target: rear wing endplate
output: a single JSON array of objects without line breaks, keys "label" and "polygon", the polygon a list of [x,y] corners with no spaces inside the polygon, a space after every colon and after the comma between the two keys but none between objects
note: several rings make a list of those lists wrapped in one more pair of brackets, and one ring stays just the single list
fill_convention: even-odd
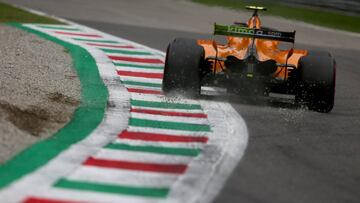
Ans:
[{"label": "rear wing endplate", "polygon": [[281,41],[294,43],[295,41],[295,35],[296,31],[292,32],[273,31],[260,29],[254,29],[246,27],[235,25],[222,25],[214,23],[214,35],[238,36],[241,37],[256,38],[267,39]]}]

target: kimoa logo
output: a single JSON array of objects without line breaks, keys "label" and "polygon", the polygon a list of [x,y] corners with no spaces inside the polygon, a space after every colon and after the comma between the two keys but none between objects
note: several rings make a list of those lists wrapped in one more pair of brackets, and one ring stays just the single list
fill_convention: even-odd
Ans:
[{"label": "kimoa logo", "polygon": [[251,29],[243,27],[228,26],[228,32],[244,34],[256,35],[269,36],[281,37],[282,36],[280,32],[276,32],[272,31],[267,32],[262,30]]},{"label": "kimoa logo", "polygon": [[249,34],[255,34],[255,30],[243,27],[228,26],[228,30],[226,31],[234,33]]}]

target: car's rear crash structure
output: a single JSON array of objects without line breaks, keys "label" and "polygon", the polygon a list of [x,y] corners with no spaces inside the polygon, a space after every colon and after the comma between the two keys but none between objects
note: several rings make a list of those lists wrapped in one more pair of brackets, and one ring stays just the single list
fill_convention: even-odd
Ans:
[{"label": "car's rear crash structure", "polygon": [[[268,28],[262,27],[257,11],[266,9],[262,7],[249,6],[254,12],[252,16],[247,23],[236,23],[232,25],[224,25],[214,24],[214,35],[227,35],[227,43],[219,45],[213,40],[199,40],[183,38],[178,38],[171,42],[167,49],[163,82],[163,91],[167,93],[175,91],[194,97],[200,94],[201,85],[222,85],[235,92],[249,92],[267,96],[270,92],[282,94],[295,95],[295,102],[305,104],[312,110],[323,112],[330,112],[334,105],[336,66],[334,58],[327,52],[294,49],[295,32],[283,32]],[[292,48],[288,50],[281,50],[278,45],[282,42],[292,43]]]}]

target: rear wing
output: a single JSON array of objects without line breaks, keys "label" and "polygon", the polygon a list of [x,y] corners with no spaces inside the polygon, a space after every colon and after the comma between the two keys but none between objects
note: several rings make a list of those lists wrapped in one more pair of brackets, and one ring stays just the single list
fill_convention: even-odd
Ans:
[{"label": "rear wing", "polygon": [[292,32],[273,31],[261,29],[254,29],[246,27],[235,25],[222,25],[214,23],[214,35],[218,35],[235,36],[253,38],[267,39],[281,41],[294,43],[295,41],[295,35],[296,31]]}]

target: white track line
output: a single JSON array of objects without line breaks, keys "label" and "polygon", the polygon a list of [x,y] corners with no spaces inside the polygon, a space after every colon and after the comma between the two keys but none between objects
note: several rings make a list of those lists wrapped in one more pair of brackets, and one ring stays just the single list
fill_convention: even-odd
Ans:
[{"label": "white track line", "polygon": [[[112,62],[117,63],[123,63],[137,65],[150,65],[150,63],[144,62],[134,62],[130,61],[130,62],[126,60],[118,59],[112,59]],[[163,66],[163,63],[157,62],[155,63],[151,63],[151,66]],[[152,59],[156,59],[154,57],[156,56],[152,56],[151,60]],[[109,57],[114,56],[112,55],[106,55]],[[127,56],[126,57],[130,58],[134,58],[136,57],[131,57]],[[142,58],[140,57],[139,57],[137,58]]]},{"label": "white track line", "polygon": [[156,141],[146,141],[130,139],[121,138],[116,140],[112,143],[126,144],[130,145],[145,146],[167,147],[181,148],[196,149],[200,149],[204,147],[205,143],[197,142],[174,142]]},{"label": "white track line", "polygon": [[[211,133],[209,132],[202,132],[204,131],[198,132],[194,132],[178,130],[162,129],[156,129],[156,132],[160,134],[180,135],[182,135],[187,136],[185,135],[192,136],[207,136]],[[150,133],[154,133],[154,128],[140,127],[133,126],[129,126],[128,129],[128,131],[135,132],[141,132]]]},{"label": "white track line", "polygon": [[130,115],[131,118],[137,119],[156,120],[154,121],[166,122],[170,121],[173,122],[177,122],[191,124],[200,124],[204,125],[208,124],[208,122],[207,118],[196,118],[177,116],[172,116],[156,115],[140,113],[136,113],[132,112]]},{"label": "white track line", "polygon": [[108,56],[117,56],[131,58],[135,58],[139,59],[137,58],[144,59],[156,59],[156,55],[148,55],[134,54],[118,53],[114,53],[106,52],[104,53]]},{"label": "white track line", "polygon": [[153,83],[158,84],[162,84],[162,79],[156,79],[141,77],[124,76],[123,76],[119,76],[122,81],[129,81],[142,82]]},{"label": "white track line", "polygon": [[168,112],[172,112],[187,113],[203,113],[203,110],[199,109],[189,109],[191,110],[185,109],[174,109],[158,108],[145,107],[139,106],[132,106],[133,109],[137,109],[152,110]]},{"label": "white track line", "polygon": [[145,90],[152,90],[161,91],[161,87],[152,87],[140,85],[133,85],[125,84],[125,87],[128,88],[140,89]]},{"label": "white track line", "polygon": [[172,184],[177,180],[178,176],[171,174],[166,175],[154,173],[134,172],[135,171],[113,169],[87,166],[83,166],[78,170],[67,178],[70,180],[86,181],[98,183],[104,183],[117,185],[121,184],[122,185],[129,185],[143,187],[152,187],[156,184],[156,187],[168,187]]},{"label": "white track line", "polygon": [[187,164],[190,160],[191,162],[192,157],[188,156],[173,155],[154,153],[148,152],[130,151],[124,150],[108,149],[104,148],[106,149],[102,149],[96,154],[93,157],[102,159],[111,160],[136,161],[146,163],[153,163],[174,164]]},{"label": "white track line", "polygon": [[146,73],[162,73],[165,71],[162,69],[157,69],[141,68],[137,68],[126,66],[116,66],[116,70],[123,71],[139,72]]},{"label": "white track line", "polygon": [[184,104],[195,105],[200,106],[198,101],[190,99],[188,99],[181,97],[182,96],[176,97],[156,96],[150,95],[138,94],[132,96],[132,99],[141,100],[145,100],[143,101],[150,100],[154,102],[158,102],[175,103],[179,103]]}]

